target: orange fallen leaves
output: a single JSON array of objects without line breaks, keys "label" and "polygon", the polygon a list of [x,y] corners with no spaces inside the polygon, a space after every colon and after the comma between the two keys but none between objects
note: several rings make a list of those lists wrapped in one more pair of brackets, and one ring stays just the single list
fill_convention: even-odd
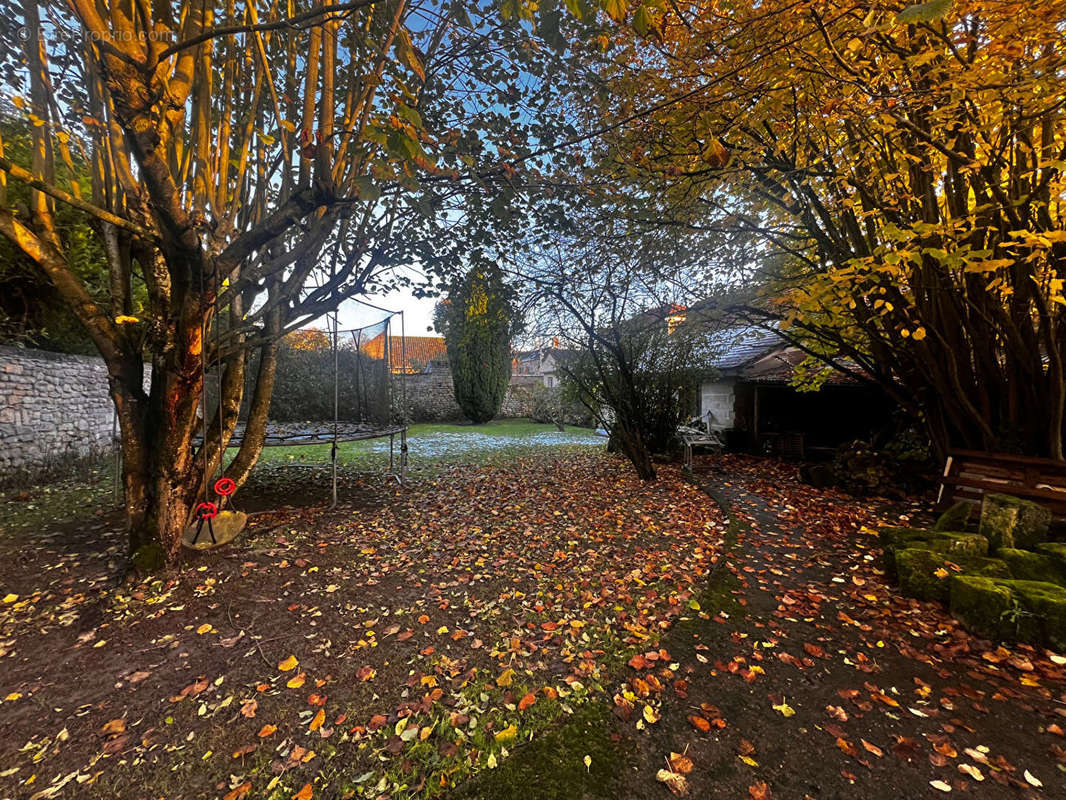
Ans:
[{"label": "orange fallen leaves", "polygon": [[292,796],[292,800],[311,800],[313,793],[312,787],[310,783],[306,783],[299,791]]},{"label": "orange fallen leaves", "polygon": [[257,734],[259,738],[266,738],[274,734],[277,730],[277,726],[269,723],[263,725],[258,734]]},{"label": "orange fallen leaves", "polygon": [[522,697],[518,704],[518,708],[520,711],[524,711],[536,703],[537,697],[535,693],[530,692]]},{"label": "orange fallen leaves", "polygon": [[297,667],[299,662],[294,655],[291,655],[278,664],[278,669],[281,671],[291,671]]},{"label": "orange fallen leaves", "polygon": [[238,786],[223,796],[223,800],[238,800],[250,793],[253,784],[249,781],[246,782]]}]

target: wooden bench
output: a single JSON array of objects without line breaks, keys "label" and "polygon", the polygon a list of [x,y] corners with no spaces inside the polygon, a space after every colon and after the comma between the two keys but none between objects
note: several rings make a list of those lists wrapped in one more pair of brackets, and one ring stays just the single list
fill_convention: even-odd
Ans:
[{"label": "wooden bench", "polygon": [[1032,500],[1048,507],[1058,517],[1066,517],[1066,461],[999,453],[965,450],[952,450],[947,457],[938,496],[938,507],[945,507],[961,500],[980,503],[985,492],[1002,493]]}]

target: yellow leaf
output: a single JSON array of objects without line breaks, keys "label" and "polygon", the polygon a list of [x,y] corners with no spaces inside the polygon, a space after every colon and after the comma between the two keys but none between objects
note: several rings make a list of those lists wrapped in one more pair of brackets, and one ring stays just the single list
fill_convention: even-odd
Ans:
[{"label": "yellow leaf", "polygon": [[517,727],[513,722],[511,725],[495,734],[495,741],[502,743],[513,740],[517,737]]},{"label": "yellow leaf", "polygon": [[283,661],[279,663],[278,668],[281,671],[290,671],[296,668],[299,662],[294,655],[291,655]]},{"label": "yellow leaf", "polygon": [[787,718],[796,714],[795,710],[785,702],[783,702],[779,705],[776,704],[771,707]]},{"label": "yellow leaf", "polygon": [[7,604],[13,603],[17,601],[19,597],[19,595],[13,593],[9,593],[3,598],[3,602]]},{"label": "yellow leaf", "polygon": [[137,323],[140,321],[138,317],[127,315],[120,315],[115,318],[115,322],[120,325]]},{"label": "yellow leaf", "polygon": [[914,340],[919,341],[923,340],[927,336],[926,331],[923,327],[919,327],[913,332],[912,336]]},{"label": "yellow leaf", "polygon": [[306,672],[301,672],[289,680],[286,685],[291,689],[297,689],[303,686],[305,682],[306,676]]},{"label": "yellow leaf", "polygon": [[497,685],[502,688],[510,687],[513,684],[514,670],[509,668],[503,672],[496,680]]},{"label": "yellow leaf", "polygon": [[659,721],[661,717],[650,705],[645,705],[643,709],[643,717],[649,724],[653,724]]},{"label": "yellow leaf", "polygon": [[208,623],[204,623],[196,629],[196,632],[201,635],[211,632],[212,626]]}]

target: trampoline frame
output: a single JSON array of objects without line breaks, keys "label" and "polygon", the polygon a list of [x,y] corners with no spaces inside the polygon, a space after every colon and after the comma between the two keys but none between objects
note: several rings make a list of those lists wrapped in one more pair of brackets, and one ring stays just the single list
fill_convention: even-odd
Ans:
[{"label": "trampoline frame", "polygon": [[[389,466],[385,476],[395,479],[400,486],[406,486],[406,474],[408,463],[407,424],[391,425],[359,431],[342,432],[339,416],[339,361],[338,354],[340,334],[338,312],[331,312],[327,317],[327,324],[330,328],[334,367],[334,418],[332,423],[321,423],[322,426],[331,425],[332,431],[310,430],[296,431],[280,440],[271,441],[269,423],[263,447],[277,447],[331,444],[329,465],[331,469],[331,509],[338,504],[337,444],[342,442],[361,441],[389,437]],[[406,392],[406,346],[404,312],[385,309],[360,300],[359,303],[387,314],[385,327],[381,335],[385,337],[382,355],[388,377],[389,408],[392,408],[391,396],[392,382],[390,330],[392,316],[398,316],[400,321],[401,368],[400,372],[401,408],[404,419],[407,413]],[[243,431],[232,435],[225,449],[239,447],[243,441]],[[282,465],[289,468],[294,467],[315,468],[324,463]],[[395,439],[400,438],[398,470],[396,465],[397,455]],[[369,326],[362,328],[346,329],[343,333],[355,333]],[[116,447],[116,462],[120,455]],[[202,447],[202,442],[193,441]]]}]

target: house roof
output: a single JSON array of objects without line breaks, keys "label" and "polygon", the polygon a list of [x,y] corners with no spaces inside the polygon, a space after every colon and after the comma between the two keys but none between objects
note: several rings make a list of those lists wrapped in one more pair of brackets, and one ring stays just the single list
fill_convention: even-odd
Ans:
[{"label": "house roof", "polygon": [[708,338],[708,346],[712,353],[712,366],[723,372],[734,372],[777,348],[786,346],[785,340],[775,332],[753,326],[736,326],[713,331]]},{"label": "house roof", "polygon": [[[391,336],[389,339],[390,367],[393,372],[403,371],[409,373],[421,372],[432,361],[447,361],[447,351],[444,338],[428,336]],[[382,333],[366,342],[361,349],[372,358],[382,358],[385,344],[385,335]]]}]

